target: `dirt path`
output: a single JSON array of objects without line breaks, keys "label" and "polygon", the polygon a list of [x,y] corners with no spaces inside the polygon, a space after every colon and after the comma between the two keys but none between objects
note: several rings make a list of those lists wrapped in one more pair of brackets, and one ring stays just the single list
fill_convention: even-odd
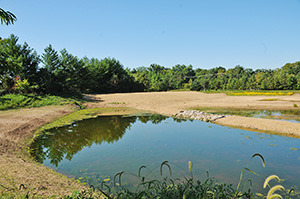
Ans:
[{"label": "dirt path", "polygon": [[[179,111],[195,107],[219,107],[230,108],[253,109],[278,110],[284,110],[299,109],[294,107],[294,103],[300,105],[300,94],[295,94],[291,96],[229,96],[222,93],[212,94],[208,94],[197,92],[152,92],[150,93],[134,93],[114,94],[92,95],[86,95],[87,98],[95,100],[95,102],[88,105],[90,107],[122,106],[134,107],[138,109],[151,111],[166,115],[173,115],[179,112]],[[217,120],[217,124],[257,131],[276,133],[283,134],[287,134],[295,137],[300,136],[300,124],[283,121],[278,121],[270,119],[250,118],[235,116]],[[261,101],[266,99],[278,99],[275,101]]]},{"label": "dirt path", "polygon": [[[63,195],[72,193],[73,190],[81,190],[84,186],[70,179],[65,176],[61,175],[50,169],[32,161],[23,150],[26,149],[25,142],[34,132],[38,128],[52,121],[61,116],[66,115],[74,111],[74,108],[70,106],[49,106],[47,107],[15,110],[3,111],[0,112],[0,196],[3,193],[15,195],[16,194],[27,194],[28,192],[31,198],[35,193],[41,196],[58,195]],[[20,186],[22,183],[25,187],[20,190]]]}]

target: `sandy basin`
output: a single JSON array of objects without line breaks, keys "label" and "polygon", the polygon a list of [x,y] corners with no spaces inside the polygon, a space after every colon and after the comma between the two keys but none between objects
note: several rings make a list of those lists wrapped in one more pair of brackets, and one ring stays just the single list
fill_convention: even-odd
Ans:
[{"label": "sandy basin", "polygon": [[[70,194],[74,190],[81,190],[83,186],[70,179],[55,172],[54,171],[34,162],[24,154],[24,149],[26,149],[25,140],[32,136],[35,130],[44,125],[58,118],[73,112],[75,108],[71,106],[51,106],[47,107],[2,111],[0,111],[0,194],[8,191],[12,193],[19,192],[25,194],[29,191],[31,194],[52,195]],[[291,96],[228,96],[224,94],[207,94],[196,92],[153,92],[149,93],[134,93],[114,94],[86,95],[86,98],[94,101],[85,104],[86,108],[101,107],[132,107],[140,110],[153,112],[171,116],[183,110],[195,107],[213,107],[236,108],[258,109],[273,110],[285,110],[298,109],[294,104],[300,105],[300,95],[296,94]],[[279,121],[268,119],[251,118],[235,116],[231,116],[223,119],[219,119],[216,123],[222,125],[263,132],[278,133],[296,137],[300,137],[300,123],[294,123],[283,121]],[[260,101],[276,97],[277,101]],[[20,189],[21,184],[25,185],[26,189]]]}]

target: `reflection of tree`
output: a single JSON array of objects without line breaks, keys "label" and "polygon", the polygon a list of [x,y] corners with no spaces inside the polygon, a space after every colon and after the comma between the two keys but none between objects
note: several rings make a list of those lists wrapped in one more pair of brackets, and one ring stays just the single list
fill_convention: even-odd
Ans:
[{"label": "reflection of tree", "polygon": [[[42,163],[45,159],[49,159],[52,164],[57,166],[64,158],[70,160],[72,159],[75,154],[81,150],[86,147],[90,147],[93,143],[100,145],[104,142],[111,143],[119,140],[126,133],[126,129],[130,128],[132,124],[136,122],[137,117],[110,116],[111,117],[101,117],[93,119],[85,120],[75,123],[71,125],[52,130],[36,138],[34,142],[30,145],[31,150],[31,154],[38,162]],[[144,116],[139,116],[138,118],[142,123],[146,123],[149,121],[155,124],[157,124],[166,119],[167,117],[161,115],[156,114],[152,115]]]},{"label": "reflection of tree", "polygon": [[65,158],[66,159],[71,160],[75,154],[83,149],[83,148],[88,147],[95,143],[100,145],[103,142],[112,143],[119,140],[124,134],[127,128],[128,128],[136,121],[136,117],[129,117],[123,118],[120,116],[114,116],[112,117],[102,117],[94,119],[86,120],[76,123],[72,125],[52,130],[51,133],[46,133],[38,137],[35,141],[31,146],[31,154],[37,161],[42,163],[46,158],[50,159],[51,164],[56,165]]},{"label": "reflection of tree", "polygon": [[169,117],[157,114],[151,114],[153,115],[144,116],[140,116],[138,117],[139,121],[141,121],[143,123],[147,123],[149,121],[153,123],[154,124],[158,124]]}]

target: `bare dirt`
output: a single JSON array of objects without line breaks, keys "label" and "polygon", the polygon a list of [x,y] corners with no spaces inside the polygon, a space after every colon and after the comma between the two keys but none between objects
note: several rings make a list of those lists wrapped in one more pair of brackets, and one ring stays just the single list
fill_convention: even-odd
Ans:
[{"label": "bare dirt", "polygon": [[[26,144],[28,140],[38,128],[58,118],[73,112],[75,108],[71,106],[48,106],[48,107],[24,109],[4,111],[0,111],[0,195],[4,192],[17,192],[34,194],[47,196],[52,195],[63,195],[72,193],[73,190],[79,190],[83,189],[83,185],[77,183],[73,180],[59,174],[52,170],[47,168],[40,164],[36,163],[29,158],[26,151]],[[86,98],[93,101],[85,104],[86,108],[103,107],[130,107],[145,111],[149,111],[170,116],[175,114],[182,110],[189,109],[195,107],[219,107],[230,108],[253,109],[278,110],[284,110],[297,109],[294,104],[300,105],[300,95],[296,94],[289,96],[228,96],[224,94],[207,94],[196,92],[153,92],[149,93],[104,94],[98,95],[86,95]],[[257,131],[281,133],[296,136],[300,136],[300,124],[267,119],[250,118],[235,116],[217,120],[217,124],[249,129]],[[276,101],[262,101],[260,100],[276,98]],[[20,184],[24,184],[25,188],[20,188]]]},{"label": "bare dirt", "polygon": [[3,111],[0,112],[0,195],[10,193],[11,196],[28,194],[30,198],[34,196],[65,195],[69,195],[75,190],[82,190],[84,186],[71,179],[59,174],[52,170],[40,164],[36,163],[29,158],[26,151],[26,139],[29,139],[33,134],[35,130],[61,116],[69,114],[75,110],[72,106],[49,106],[47,107],[26,109]]}]

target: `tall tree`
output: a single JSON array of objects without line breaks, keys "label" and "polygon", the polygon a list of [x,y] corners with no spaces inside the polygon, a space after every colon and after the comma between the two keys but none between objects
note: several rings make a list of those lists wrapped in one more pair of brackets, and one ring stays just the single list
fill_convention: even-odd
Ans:
[{"label": "tall tree", "polygon": [[21,50],[21,45],[18,44],[18,37],[11,35],[10,38],[6,39],[0,40],[0,76],[3,76],[7,75],[12,76],[12,77],[17,75],[20,71],[22,67],[22,56],[20,52]]},{"label": "tall tree", "polygon": [[50,45],[44,49],[44,52],[41,57],[41,61],[44,67],[40,69],[39,73],[40,79],[41,77],[40,85],[39,85],[43,93],[58,93],[62,91],[61,83],[59,81],[57,77],[60,71],[60,62],[58,52]]}]

